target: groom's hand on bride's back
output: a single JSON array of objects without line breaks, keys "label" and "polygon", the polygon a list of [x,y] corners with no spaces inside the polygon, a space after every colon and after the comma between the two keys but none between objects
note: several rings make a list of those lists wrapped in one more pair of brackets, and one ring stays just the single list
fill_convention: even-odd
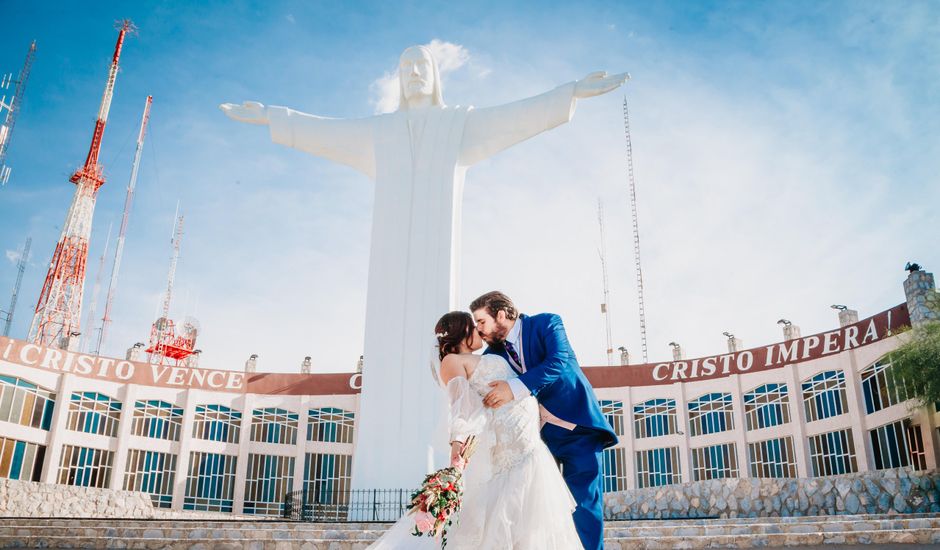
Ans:
[{"label": "groom's hand on bride's back", "polygon": [[498,408],[513,400],[514,397],[511,389],[508,383],[502,380],[489,383],[491,390],[484,398],[483,402],[486,407],[491,408]]}]

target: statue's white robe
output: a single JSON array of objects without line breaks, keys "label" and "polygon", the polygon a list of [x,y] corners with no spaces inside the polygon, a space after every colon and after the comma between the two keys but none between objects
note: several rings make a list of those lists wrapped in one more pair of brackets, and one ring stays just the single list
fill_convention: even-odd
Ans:
[{"label": "statue's white robe", "polygon": [[449,459],[449,446],[445,436],[435,441],[443,393],[429,373],[434,324],[447,311],[467,308],[458,298],[461,207],[466,167],[530,137],[569,121],[575,109],[574,82],[538,96],[490,108],[434,107],[417,110],[406,110],[360,119],[328,119],[280,107],[268,108],[272,141],[347,165],[376,180],[366,310],[363,378],[357,426],[352,479],[354,489],[418,487],[426,473]]}]

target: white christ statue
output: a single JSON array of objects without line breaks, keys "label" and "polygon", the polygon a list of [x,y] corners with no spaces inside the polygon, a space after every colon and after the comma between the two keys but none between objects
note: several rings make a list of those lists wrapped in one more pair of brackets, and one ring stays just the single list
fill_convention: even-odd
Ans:
[{"label": "white christ statue", "polygon": [[466,170],[470,166],[524,140],[571,120],[577,99],[607,93],[623,84],[629,75],[596,72],[537,96],[492,108],[449,107],[443,102],[439,69],[428,47],[413,45],[400,54],[400,105],[396,112],[357,119],[331,119],[255,102],[221,105],[222,112],[236,121],[269,126],[272,141],[349,166],[375,181],[364,342],[364,362],[352,480],[353,489],[416,488],[428,471],[449,461],[449,443],[434,440],[444,394],[428,373],[435,321],[447,311],[464,308],[458,300],[461,205]]}]

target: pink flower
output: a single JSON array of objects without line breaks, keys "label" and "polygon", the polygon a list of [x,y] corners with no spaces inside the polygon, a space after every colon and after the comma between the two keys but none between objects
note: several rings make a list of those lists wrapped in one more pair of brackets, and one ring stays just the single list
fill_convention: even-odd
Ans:
[{"label": "pink flower", "polygon": [[436,523],[436,519],[433,515],[426,511],[420,511],[415,514],[415,522],[417,529],[423,533],[427,533],[432,530]]}]

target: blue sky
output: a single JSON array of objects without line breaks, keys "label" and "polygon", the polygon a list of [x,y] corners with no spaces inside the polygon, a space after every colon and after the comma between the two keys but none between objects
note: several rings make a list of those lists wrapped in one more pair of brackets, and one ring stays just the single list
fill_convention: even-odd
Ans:
[{"label": "blue sky", "polygon": [[352,170],[272,144],[265,129],[232,123],[217,110],[218,103],[251,99],[328,116],[368,116],[384,106],[383,84],[405,46],[437,40],[450,68],[444,76],[444,98],[450,104],[493,105],[539,93],[597,70],[630,71],[633,78],[621,92],[580,102],[574,121],[470,169],[464,203],[462,301],[491,289],[502,288],[527,312],[552,311],[562,314],[582,364],[606,363],[597,217],[597,199],[605,201],[614,344],[639,352],[621,104],[625,92],[630,102],[637,180],[651,360],[669,358],[668,342],[677,340],[691,357],[721,352],[727,330],[754,346],[780,339],[777,318],[791,318],[807,335],[836,325],[830,303],[845,303],[868,315],[902,302],[903,262],[915,259],[934,272],[940,267],[937,235],[940,161],[940,6],[931,2],[782,2],[376,3],[271,1],[95,3],[6,2],[0,72],[18,71],[30,41],[36,38],[39,49],[8,157],[14,177],[0,192],[0,308],[5,309],[16,274],[13,258],[27,236],[33,236],[33,255],[25,278],[12,336],[23,338],[74,188],[66,179],[86,154],[116,34],[112,22],[129,16],[141,30],[125,47],[101,157],[109,178],[99,195],[85,287],[88,305],[109,222],[118,227],[144,98],[155,96],[150,129],[141,167],[106,354],[121,355],[134,342],[146,340],[165,286],[176,202],[187,217],[171,317],[196,316],[202,325],[203,366],[240,369],[249,354],[258,353],[260,370],[295,371],[304,355],[312,355],[318,371],[350,371],[361,351],[373,184]]}]

